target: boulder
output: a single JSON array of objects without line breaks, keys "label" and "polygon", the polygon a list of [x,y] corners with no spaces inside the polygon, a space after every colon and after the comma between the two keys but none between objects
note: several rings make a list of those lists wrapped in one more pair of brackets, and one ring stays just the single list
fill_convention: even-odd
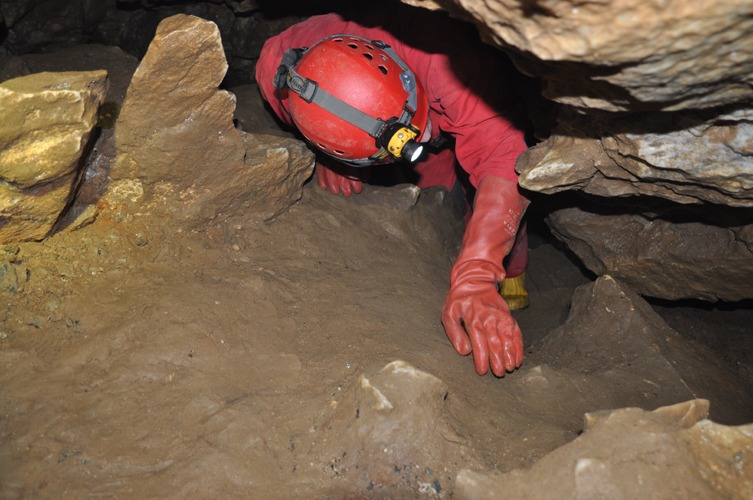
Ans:
[{"label": "boulder", "polygon": [[565,243],[581,260],[587,268],[598,275],[611,275],[624,283],[641,295],[669,300],[694,299],[709,301],[735,301],[753,298],[753,284],[749,277],[753,275],[753,209],[731,209],[722,207],[696,208],[679,207],[660,214],[651,214],[649,209],[630,211],[628,205],[620,207],[618,203],[599,206],[596,201],[587,209],[576,206],[556,210],[548,215],[547,221],[556,237]]},{"label": "boulder", "polygon": [[527,470],[517,469],[505,474],[491,475],[464,469],[457,475],[455,497],[475,500],[499,498],[500,491],[513,498],[557,499],[562,498],[622,498],[627,499],[666,497],[705,499],[728,498],[750,498],[753,494],[753,456],[750,445],[753,436],[753,425],[730,427],[717,424],[707,419],[709,404],[704,400],[692,400],[652,411],[631,408],[586,414],[585,431],[581,436],[551,453]]},{"label": "boulder", "polygon": [[0,84],[0,180],[0,242],[5,243],[20,241],[39,240],[45,238],[72,201],[83,171],[82,164],[87,155],[93,130],[98,122],[98,112],[108,90],[107,72],[101,70],[85,72],[40,73],[12,79]]},{"label": "boulder", "polygon": [[452,481],[460,464],[482,467],[482,461],[458,427],[461,423],[448,412],[446,405],[448,387],[443,381],[401,360],[395,360],[373,374],[362,374],[343,389],[341,397],[332,400],[324,418],[315,431],[310,455],[320,457],[321,462],[312,464],[314,468],[326,471],[330,476],[342,478],[347,496],[414,497],[422,494],[434,497],[444,497],[447,491],[452,491]]},{"label": "boulder", "polygon": [[704,202],[739,207],[753,206],[753,173],[749,167],[749,158],[753,152],[753,110],[748,107],[720,114],[693,112],[669,114],[643,114],[620,116],[592,112],[587,115],[565,112],[560,113],[558,125],[550,137],[521,155],[517,164],[521,185],[527,189],[548,194],[574,189],[605,197],[644,195],[664,198],[683,204]]},{"label": "boulder", "polygon": [[540,369],[516,382],[516,390],[530,394],[535,391],[541,392],[541,396],[533,399],[550,405],[562,398],[558,393],[582,395],[582,402],[576,403],[580,398],[563,403],[583,413],[597,409],[611,409],[620,406],[634,406],[651,409],[699,397],[710,400],[713,410],[712,419],[727,424],[750,423],[753,397],[748,393],[738,374],[707,347],[690,341],[668,326],[649,304],[623,283],[608,275],[575,289],[570,312],[566,322],[529,348],[529,363],[545,362]]},{"label": "boulder", "polygon": [[213,22],[182,14],[168,18],[161,23],[147,52],[133,76],[115,130],[117,161],[109,176],[116,182],[141,183],[143,190],[142,208],[166,210],[186,228],[200,228],[220,215],[228,216],[228,206],[241,207],[249,220],[270,220],[301,197],[303,184],[313,171],[313,155],[300,140],[267,136],[262,138],[244,133],[233,126],[235,95],[219,88],[227,67],[219,30]]}]

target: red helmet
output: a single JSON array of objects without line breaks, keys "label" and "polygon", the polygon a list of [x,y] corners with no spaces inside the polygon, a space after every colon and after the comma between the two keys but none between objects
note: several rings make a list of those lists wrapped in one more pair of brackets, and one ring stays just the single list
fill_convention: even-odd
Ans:
[{"label": "red helmet", "polygon": [[396,157],[415,161],[423,148],[417,143],[426,127],[428,119],[428,103],[423,88],[410,69],[387,44],[352,35],[334,35],[322,39],[309,49],[294,49],[287,51],[275,79],[275,85],[281,89],[286,86],[293,92],[288,92],[288,109],[295,124],[308,141],[327,154],[347,164],[362,166],[392,162]]}]

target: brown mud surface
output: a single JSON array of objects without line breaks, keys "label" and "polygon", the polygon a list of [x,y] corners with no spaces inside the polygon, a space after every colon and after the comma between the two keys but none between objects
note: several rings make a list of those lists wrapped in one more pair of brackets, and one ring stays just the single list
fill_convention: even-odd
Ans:
[{"label": "brown mud surface", "polygon": [[[171,497],[451,497],[459,469],[502,472],[528,467],[582,433],[584,412],[635,405],[649,409],[698,397],[711,399],[711,419],[732,425],[753,421],[753,410],[746,399],[718,403],[718,389],[647,393],[647,375],[653,368],[638,355],[621,375],[622,386],[605,383],[591,367],[559,366],[545,337],[566,322],[575,287],[592,283],[542,229],[541,221],[531,220],[530,308],[516,313],[530,349],[521,369],[503,378],[475,375],[471,358],[456,355],[438,322],[450,268],[463,226],[443,190],[427,190],[410,206],[413,187],[371,187],[352,199],[331,196],[308,183],[301,200],[271,223],[246,223],[241,216],[223,220],[198,233],[176,231],[170,222],[104,209],[95,222],[77,230],[66,230],[42,242],[6,247],[0,351],[0,498]],[[689,369],[745,372],[751,361],[745,347],[731,346],[732,360]],[[681,316],[703,329],[709,313],[694,322],[691,308]],[[745,311],[731,313],[738,336]],[[577,329],[584,336],[600,334],[597,326]],[[677,310],[665,304],[666,312],[677,320]],[[578,365],[577,352],[565,354]]]}]

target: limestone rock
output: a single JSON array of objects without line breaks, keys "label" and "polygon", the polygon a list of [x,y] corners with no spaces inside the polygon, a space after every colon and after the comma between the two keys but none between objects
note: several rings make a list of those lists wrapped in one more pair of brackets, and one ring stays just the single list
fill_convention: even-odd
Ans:
[{"label": "limestone rock", "polygon": [[138,60],[132,55],[117,47],[97,44],[87,44],[69,46],[53,51],[12,56],[0,66],[0,80],[42,72],[83,71],[107,70],[109,88],[106,99],[119,109],[124,99],[129,82],[138,64]]},{"label": "limestone rock", "polygon": [[529,190],[550,193],[573,189],[607,197],[641,194],[665,198],[681,203],[706,202],[731,206],[753,206],[753,173],[749,167],[749,159],[753,151],[753,109],[741,109],[717,116],[701,113],[655,114],[633,115],[629,117],[590,113],[587,117],[564,112],[560,117],[560,123],[551,137],[523,154],[518,161],[521,185]]},{"label": "limestone rock", "polygon": [[471,464],[475,467],[481,467],[481,461],[458,430],[458,424],[446,410],[447,387],[441,380],[399,359],[390,363],[373,375],[364,374],[342,391],[342,397],[331,402],[331,411],[320,425],[310,455],[324,462],[313,465],[344,479],[347,483],[348,496],[378,495],[387,497],[426,494],[439,497],[452,490],[451,483],[459,464]]},{"label": "limestone rock", "polygon": [[6,81],[0,85],[0,180],[0,242],[41,240],[48,234],[71,201],[80,178],[82,162],[98,119],[98,111],[107,94],[108,84],[106,71],[39,73]]},{"label": "limestone rock", "polygon": [[641,295],[673,300],[690,298],[711,301],[732,301],[753,298],[753,283],[749,278],[753,273],[753,211],[749,209],[697,208],[677,208],[659,216],[631,210],[627,204],[622,209],[610,207],[584,209],[576,207],[562,208],[551,213],[546,220],[554,234],[568,246],[590,270],[599,275],[609,274],[624,282]]},{"label": "limestone rock", "polygon": [[635,408],[628,408],[593,416],[586,415],[587,428],[581,436],[551,453],[527,470],[520,469],[504,474],[491,476],[465,469],[457,475],[455,497],[467,499],[499,498],[499,491],[512,498],[637,498],[654,498],[660,491],[678,498],[712,499],[719,498],[750,498],[753,493],[753,454],[750,445],[753,434],[753,425],[730,427],[716,424],[704,418],[708,408],[708,401],[694,400],[649,412]]},{"label": "limestone rock", "polygon": [[235,95],[218,88],[227,68],[219,31],[214,23],[186,15],[176,15],[161,22],[154,39],[132,79],[115,129],[118,160],[110,176],[115,180],[138,179],[143,185],[147,207],[169,210],[189,228],[200,227],[221,214],[228,215],[228,210],[243,210],[249,218],[266,220],[278,214],[301,196],[301,186],[313,170],[313,156],[299,140],[270,138],[270,147],[254,144],[254,136],[246,135],[233,126]]},{"label": "limestone rock", "polygon": [[432,8],[441,5],[452,12],[457,4],[478,24],[491,43],[510,50],[518,66],[526,72],[544,78],[543,94],[548,98],[578,107],[611,110],[673,110],[714,107],[747,101],[753,96],[749,83],[753,69],[750,48],[753,44],[753,6],[745,0],[702,0],[691,4],[683,0],[656,1],[628,0],[590,3],[548,0],[533,3],[514,0],[465,0],[443,1],[403,0],[410,4]]}]

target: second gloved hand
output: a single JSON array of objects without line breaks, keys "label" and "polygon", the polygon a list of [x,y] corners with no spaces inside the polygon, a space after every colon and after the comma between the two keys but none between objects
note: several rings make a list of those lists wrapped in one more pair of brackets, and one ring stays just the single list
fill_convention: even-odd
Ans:
[{"label": "second gloved hand", "polygon": [[336,195],[342,193],[345,197],[362,192],[363,188],[363,183],[368,181],[371,171],[371,167],[363,167],[359,168],[337,165],[326,165],[317,161],[315,172],[318,184],[322,189],[327,190]]}]

